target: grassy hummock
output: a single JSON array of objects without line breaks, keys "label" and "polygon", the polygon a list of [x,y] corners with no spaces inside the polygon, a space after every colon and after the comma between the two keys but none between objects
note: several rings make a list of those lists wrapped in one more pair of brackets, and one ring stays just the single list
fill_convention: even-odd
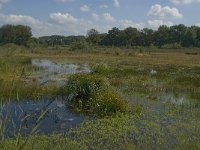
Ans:
[{"label": "grassy hummock", "polygon": [[72,75],[69,79],[65,86],[63,87],[61,91],[62,95],[66,95],[67,96],[66,100],[69,105],[74,111],[81,112],[89,114],[93,114],[99,116],[115,115],[117,112],[125,112],[127,109],[128,105],[126,101],[115,91],[114,91],[110,85],[109,81],[105,78],[96,75],[78,74],[76,75]]}]

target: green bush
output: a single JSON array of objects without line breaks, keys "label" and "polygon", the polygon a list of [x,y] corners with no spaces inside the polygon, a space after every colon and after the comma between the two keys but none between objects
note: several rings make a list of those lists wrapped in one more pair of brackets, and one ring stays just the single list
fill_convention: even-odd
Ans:
[{"label": "green bush", "polygon": [[62,94],[67,96],[66,100],[68,104],[69,107],[73,110],[77,112],[82,112],[88,114],[93,114],[99,116],[103,116],[116,114],[118,112],[125,112],[128,106],[127,102],[124,100],[122,98],[119,94],[112,89],[108,81],[104,78],[100,76],[95,75],[77,74],[76,75],[72,75],[69,79],[66,85],[62,88],[61,92]]},{"label": "green bush", "polygon": [[161,47],[161,48],[166,49],[181,49],[182,48],[180,44],[178,43],[174,43],[176,44],[166,44]]},{"label": "green bush", "polygon": [[70,45],[70,50],[74,51],[75,50],[83,50],[88,49],[88,44],[85,42],[74,42],[74,43]]},{"label": "green bush", "polygon": [[111,72],[111,68],[106,64],[102,63],[98,64],[97,64],[92,67],[92,71],[95,73],[104,74]]},{"label": "green bush", "polygon": [[100,93],[97,93],[93,101],[93,112],[97,112],[98,116],[107,115],[113,115],[117,113],[118,112],[122,112],[122,113],[126,111],[127,109],[127,102],[116,92],[110,89],[109,89],[105,91]]}]

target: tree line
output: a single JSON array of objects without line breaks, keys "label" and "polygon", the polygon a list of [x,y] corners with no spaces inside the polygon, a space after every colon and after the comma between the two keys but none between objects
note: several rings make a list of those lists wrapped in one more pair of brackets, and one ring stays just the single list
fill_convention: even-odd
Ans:
[{"label": "tree line", "polygon": [[151,46],[164,47],[200,47],[200,27],[196,26],[192,26],[188,27],[182,24],[171,26],[169,27],[164,25],[160,26],[157,30],[146,28],[140,30],[136,28],[131,27],[121,30],[115,27],[109,30],[108,33],[99,33],[96,29],[92,29],[88,31],[86,36],[61,36],[59,35],[45,36],[37,38],[32,37],[31,28],[27,26],[19,25],[5,25],[0,28],[0,44],[13,43],[20,45],[28,45],[29,42],[39,45],[55,46],[56,45],[70,45],[75,43],[82,44],[94,45],[105,46],[128,47],[135,47],[140,46],[147,47]]},{"label": "tree line", "polygon": [[115,27],[108,31],[108,33],[102,34],[100,34],[97,30],[93,29],[91,29],[88,33],[87,39],[90,43],[109,46],[128,46],[132,47],[137,46],[155,46],[159,47],[168,46],[190,47],[200,47],[200,27],[195,26],[187,27],[183,24],[179,24],[179,25],[170,26],[170,27],[164,25],[160,26],[157,30],[154,30],[146,28],[139,30],[137,28],[129,27],[123,30],[121,30]]}]

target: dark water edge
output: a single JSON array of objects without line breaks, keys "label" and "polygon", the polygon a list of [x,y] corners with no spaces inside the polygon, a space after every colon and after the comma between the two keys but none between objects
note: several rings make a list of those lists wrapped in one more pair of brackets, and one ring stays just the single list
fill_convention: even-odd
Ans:
[{"label": "dark water edge", "polygon": [[16,101],[3,102],[1,103],[0,112],[0,122],[2,122],[6,123],[6,127],[4,132],[6,137],[11,137],[15,136],[15,134],[19,133],[23,136],[29,135],[34,128],[39,124],[38,128],[37,130],[39,134],[63,133],[67,132],[70,129],[76,127],[80,124],[85,120],[88,119],[92,119],[81,114],[76,114],[71,112],[68,108],[66,104],[62,99],[61,97],[46,97],[39,100],[33,101],[35,100],[22,100],[18,102]]}]

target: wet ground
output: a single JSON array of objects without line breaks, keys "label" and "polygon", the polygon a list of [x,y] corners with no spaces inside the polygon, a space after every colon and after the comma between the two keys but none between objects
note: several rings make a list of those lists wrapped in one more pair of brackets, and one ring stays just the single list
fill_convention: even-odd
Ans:
[{"label": "wet ground", "polygon": [[[9,124],[7,129],[6,127],[6,132],[8,136],[13,136],[16,131],[17,134],[19,130],[22,135],[29,134],[33,128],[39,124],[38,133],[67,132],[70,128],[75,127],[81,123],[87,118],[82,115],[70,112],[67,106],[61,97],[47,97],[38,100],[20,100],[19,102],[10,100],[10,102],[2,103],[0,109],[0,124],[4,118],[4,123],[7,118],[6,124]],[[91,73],[89,66],[86,64],[78,65],[80,64],[57,64],[52,61],[45,59],[32,59],[32,65],[42,69],[35,75],[38,84],[43,85],[53,81],[59,86],[64,85],[67,79],[66,75],[81,73]]]},{"label": "wet ground", "polygon": [[[86,119],[91,119],[79,114],[71,113],[64,101],[60,97],[46,97],[37,101],[31,100],[21,100],[20,102],[12,101],[2,104],[2,108],[0,116],[0,120],[8,118],[8,122],[9,126],[6,130],[9,135],[13,136],[14,131],[19,132],[23,135],[30,133],[33,128],[39,124],[38,132],[40,133],[67,132],[70,128],[75,127],[82,123]],[[129,102],[135,104],[142,105],[146,111],[144,117],[145,120],[152,121],[154,122],[156,117],[158,123],[162,128],[166,128],[170,125],[174,125],[178,122],[185,122],[182,118],[190,120],[194,118],[194,113],[199,112],[199,102],[192,101],[188,96],[183,94],[176,95],[173,93],[159,92],[154,95],[151,93],[149,93],[144,96],[136,96],[134,92],[133,95],[129,96],[121,94],[127,99],[129,99]],[[81,65],[77,64],[58,64],[46,59],[32,59],[32,65],[37,67],[42,68],[36,75],[37,82],[41,85],[45,84],[52,81],[61,86],[67,81],[66,75],[74,74],[79,73],[90,73],[91,71],[88,65],[86,64]],[[154,69],[150,73],[151,76],[157,73]],[[174,111],[178,112],[175,117]],[[157,86],[158,82],[155,82],[155,86]],[[43,113],[45,116],[40,117]]]},{"label": "wet ground", "polygon": [[90,67],[86,64],[59,64],[55,63],[52,61],[45,59],[32,59],[32,65],[43,69],[43,71],[40,71],[36,76],[38,83],[41,85],[45,84],[51,81],[57,82],[55,83],[60,86],[61,86],[65,84],[66,78],[65,76],[67,75],[81,73],[89,73],[91,72]]}]

